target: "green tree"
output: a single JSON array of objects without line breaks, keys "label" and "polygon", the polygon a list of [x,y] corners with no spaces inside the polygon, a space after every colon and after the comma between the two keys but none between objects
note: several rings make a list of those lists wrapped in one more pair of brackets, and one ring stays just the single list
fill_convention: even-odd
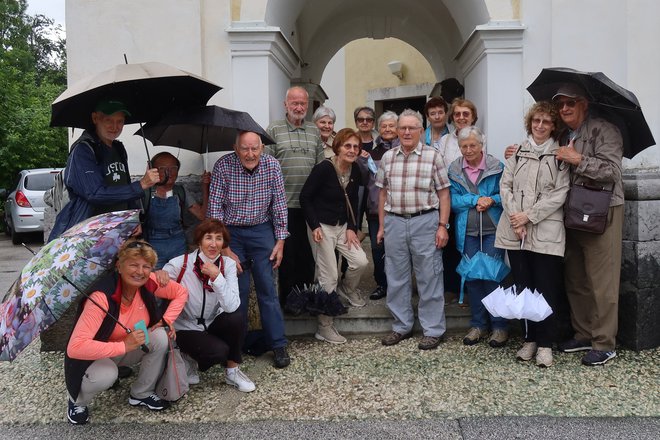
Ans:
[{"label": "green tree", "polygon": [[66,89],[66,71],[65,42],[57,32],[59,27],[54,25],[53,20],[41,15],[31,16],[26,14],[27,0],[1,0],[0,5],[0,86],[0,187],[8,188],[18,171],[30,168],[64,166],[68,154],[66,128],[50,128],[50,103]]}]

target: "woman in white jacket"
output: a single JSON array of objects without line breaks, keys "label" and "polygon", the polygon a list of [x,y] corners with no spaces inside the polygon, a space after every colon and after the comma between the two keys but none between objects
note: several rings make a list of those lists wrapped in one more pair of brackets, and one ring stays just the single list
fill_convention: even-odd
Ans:
[{"label": "woman in white jacket", "polygon": [[[189,254],[183,255],[170,260],[163,268],[169,276],[187,288],[189,293],[186,305],[174,324],[177,334],[177,342],[181,350],[196,362],[200,371],[205,371],[217,364],[225,365],[225,382],[244,392],[252,392],[256,385],[237,367],[242,361],[242,347],[247,327],[239,310],[240,302],[236,264],[231,258],[221,256],[221,250],[229,245],[229,234],[223,223],[215,219],[205,219],[194,230],[194,240],[198,245],[198,249]],[[194,371],[189,377],[194,384],[199,379]]]},{"label": "woman in white jacket", "polygon": [[[563,221],[563,205],[569,189],[569,165],[556,159],[556,152],[559,146],[555,139],[559,126],[559,115],[550,102],[538,102],[532,106],[525,116],[525,121],[528,137],[517,149],[516,153],[507,159],[500,183],[500,195],[504,211],[497,227],[495,246],[507,250],[516,287],[520,291],[525,288],[541,293],[552,308],[556,310],[557,300],[562,293],[563,267],[563,258],[565,246],[565,231]],[[549,367],[552,363],[552,346],[556,338],[555,313],[540,322],[524,321],[525,342],[517,354],[518,359],[527,361],[536,355],[536,364],[541,367]]]}]

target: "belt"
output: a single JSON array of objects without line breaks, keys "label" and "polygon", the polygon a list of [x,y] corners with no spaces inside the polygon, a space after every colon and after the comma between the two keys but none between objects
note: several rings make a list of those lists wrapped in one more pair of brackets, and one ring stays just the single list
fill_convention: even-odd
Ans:
[{"label": "belt", "polygon": [[388,213],[390,214],[399,217],[405,218],[408,219],[415,217],[433,212],[437,212],[437,209],[426,209],[428,210],[424,210],[413,213],[407,214],[402,214],[391,212]]}]

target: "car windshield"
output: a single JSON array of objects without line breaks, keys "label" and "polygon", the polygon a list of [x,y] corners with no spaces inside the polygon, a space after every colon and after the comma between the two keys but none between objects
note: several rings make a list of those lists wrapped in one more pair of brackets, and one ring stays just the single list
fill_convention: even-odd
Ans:
[{"label": "car windshield", "polygon": [[51,188],[54,184],[54,178],[56,173],[49,173],[31,174],[27,175],[24,182],[24,186],[26,190],[35,191],[45,191]]}]

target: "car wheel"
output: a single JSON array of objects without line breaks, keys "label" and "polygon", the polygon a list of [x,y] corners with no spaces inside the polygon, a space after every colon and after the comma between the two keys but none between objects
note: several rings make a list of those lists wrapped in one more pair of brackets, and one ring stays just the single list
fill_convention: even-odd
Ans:
[{"label": "car wheel", "polygon": [[22,243],[22,234],[20,234],[14,231],[8,223],[7,225],[7,229],[11,238],[11,240],[14,245],[18,245]]}]

